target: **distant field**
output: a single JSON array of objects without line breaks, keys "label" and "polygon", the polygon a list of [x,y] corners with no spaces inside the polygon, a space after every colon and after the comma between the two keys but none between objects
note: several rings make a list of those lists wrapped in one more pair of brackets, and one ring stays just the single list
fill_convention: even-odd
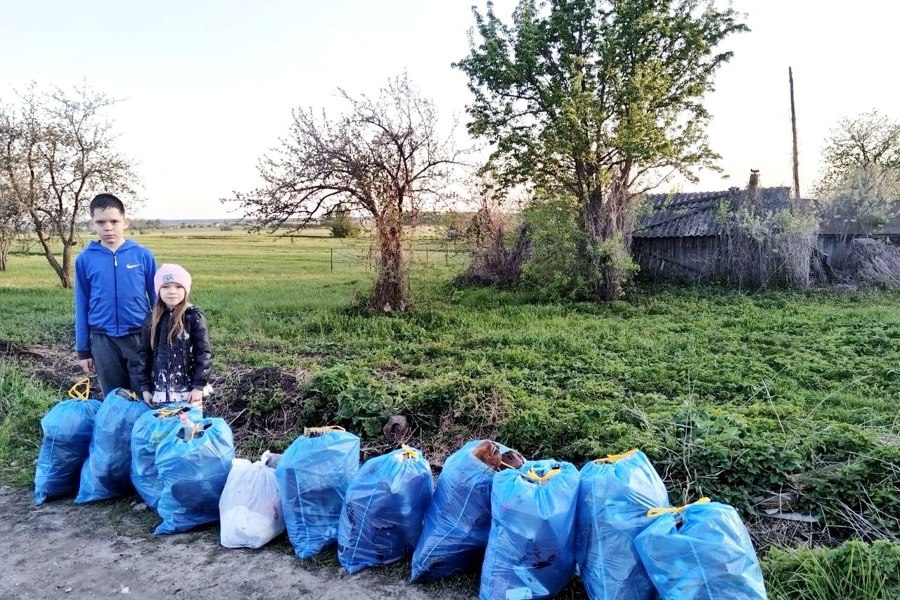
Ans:
[{"label": "distant field", "polygon": [[[368,317],[348,309],[355,295],[364,295],[371,284],[367,242],[308,237],[287,239],[215,230],[171,230],[135,236],[135,240],[152,248],[160,262],[179,262],[195,276],[192,298],[209,319],[219,370],[235,367],[298,366],[314,372],[308,388],[310,419],[339,422],[375,440],[387,415],[401,413],[411,418],[415,439],[430,453],[444,452],[469,435],[491,434],[531,456],[547,456],[578,461],[639,446],[645,449],[668,479],[675,501],[711,495],[750,510],[758,498],[803,479],[807,492],[799,509],[829,513],[829,523],[840,529],[842,505],[863,514],[875,527],[900,535],[900,448],[900,293],[889,292],[750,295],[707,288],[640,289],[628,301],[605,304],[539,302],[527,292],[455,287],[449,281],[464,265],[464,256],[442,251],[443,241],[416,240],[413,275],[416,309],[411,315]],[[0,339],[62,346],[71,343],[72,294],[59,288],[42,256],[12,256],[9,272],[0,273]]]}]

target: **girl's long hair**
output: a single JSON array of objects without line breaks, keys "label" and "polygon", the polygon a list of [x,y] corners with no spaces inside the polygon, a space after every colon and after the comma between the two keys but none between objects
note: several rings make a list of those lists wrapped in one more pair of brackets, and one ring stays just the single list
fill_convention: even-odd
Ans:
[{"label": "girl's long hair", "polygon": [[[187,293],[184,298],[173,310],[172,316],[169,323],[169,329],[167,333],[167,340],[171,346],[175,339],[183,334],[184,330],[183,318],[186,311],[189,306]],[[168,307],[162,299],[158,298],[151,312],[150,335],[150,343],[151,349],[156,349],[157,345],[157,330],[160,322]]]}]

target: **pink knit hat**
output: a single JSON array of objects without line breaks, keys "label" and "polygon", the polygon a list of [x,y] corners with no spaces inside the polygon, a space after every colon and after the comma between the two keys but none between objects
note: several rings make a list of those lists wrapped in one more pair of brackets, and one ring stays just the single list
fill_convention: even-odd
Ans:
[{"label": "pink knit hat", "polygon": [[158,269],[154,277],[154,285],[157,297],[162,286],[167,283],[176,283],[182,286],[185,290],[186,295],[189,295],[192,281],[191,275],[182,267],[176,264],[163,264]]}]

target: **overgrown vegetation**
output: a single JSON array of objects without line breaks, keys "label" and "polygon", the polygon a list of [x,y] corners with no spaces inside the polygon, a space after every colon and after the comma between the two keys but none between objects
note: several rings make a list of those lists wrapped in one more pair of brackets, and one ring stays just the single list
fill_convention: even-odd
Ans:
[{"label": "overgrown vegetation", "polygon": [[900,597],[900,545],[880,542],[869,545],[851,540],[837,549],[803,549],[785,550],[773,549],[763,563],[765,577],[770,600],[892,600]]},{"label": "overgrown vegetation", "polygon": [[[239,446],[248,458],[268,445],[281,450],[304,425],[342,424],[363,435],[366,447],[385,447],[381,429],[387,416],[400,413],[410,420],[412,438],[436,464],[469,436],[492,435],[530,455],[580,461],[640,446],[665,476],[675,503],[705,495],[738,505],[747,516],[771,493],[796,493],[790,510],[819,517],[817,539],[835,543],[847,538],[898,540],[900,421],[896,408],[900,399],[900,293],[886,291],[851,294],[766,292],[752,295],[712,288],[638,288],[628,302],[605,303],[550,300],[534,289],[455,288],[448,283],[462,265],[420,264],[412,275],[419,304],[413,314],[374,317],[346,308],[355,291],[371,285],[364,258],[331,272],[327,249],[349,243],[322,237],[289,239],[214,231],[210,236],[197,234],[189,245],[174,235],[146,235],[140,240],[154,249],[160,261],[183,263],[194,275],[192,298],[209,318],[222,394],[216,408],[250,436]],[[57,285],[39,255],[15,256],[0,278],[0,339],[65,348],[71,339],[71,296]],[[5,480],[28,481],[39,437],[38,418],[63,390],[38,387],[27,377],[27,369],[3,359],[3,400],[9,408],[22,397],[24,410],[1,409],[0,450],[19,464],[19,471],[2,473]],[[292,373],[301,368],[312,373],[287,384],[275,367]]]}]

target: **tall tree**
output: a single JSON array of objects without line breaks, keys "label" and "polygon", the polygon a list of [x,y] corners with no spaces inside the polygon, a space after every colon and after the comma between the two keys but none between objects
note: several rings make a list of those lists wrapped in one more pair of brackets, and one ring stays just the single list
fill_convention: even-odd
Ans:
[{"label": "tall tree", "polygon": [[403,311],[410,307],[409,288],[402,248],[405,219],[417,213],[424,204],[437,200],[443,194],[456,161],[450,138],[440,137],[437,115],[432,102],[418,94],[405,75],[391,80],[375,99],[365,96],[356,99],[341,90],[347,108],[342,115],[333,119],[309,109],[295,109],[289,134],[278,147],[260,161],[258,171],[264,185],[248,193],[237,193],[232,200],[239,202],[248,217],[274,229],[287,225],[287,231],[295,231],[316,217],[328,217],[346,209],[360,212],[373,218],[379,247],[377,276],[372,298],[372,307],[384,312]]},{"label": "tall tree", "polygon": [[874,110],[854,117],[841,119],[828,135],[823,152],[824,171],[814,190],[819,197],[818,213],[838,227],[838,234],[860,233],[867,235],[880,225],[900,214],[900,123]]},{"label": "tall tree", "polygon": [[16,201],[28,214],[46,259],[58,276],[63,287],[71,287],[72,249],[76,240],[78,221],[86,217],[88,201],[95,193],[112,190],[117,194],[131,193],[136,179],[131,161],[116,150],[113,124],[103,116],[103,111],[115,102],[104,94],[84,86],[67,91],[56,88],[48,92],[39,91],[33,83],[17,100],[16,105],[0,105],[0,176]]},{"label": "tall tree", "polygon": [[486,167],[507,184],[529,183],[549,195],[562,192],[574,196],[584,240],[580,249],[595,298],[618,298],[630,266],[630,235],[639,196],[676,171],[693,180],[698,166],[713,167],[717,155],[709,148],[704,130],[709,116],[701,101],[713,87],[713,75],[732,54],[715,50],[728,35],[745,30],[732,8],[718,9],[712,1],[684,0],[520,0],[509,25],[497,16],[490,1],[484,13],[474,9],[477,31],[468,56],[456,65],[467,74],[475,100],[469,107],[471,134],[488,139],[494,147]]}]

